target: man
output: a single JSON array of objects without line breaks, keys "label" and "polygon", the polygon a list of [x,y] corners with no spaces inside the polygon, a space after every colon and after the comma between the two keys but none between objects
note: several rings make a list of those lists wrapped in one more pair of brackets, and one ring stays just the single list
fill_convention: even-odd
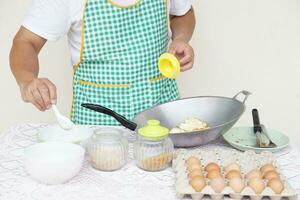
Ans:
[{"label": "man", "polygon": [[[50,80],[38,76],[39,67],[38,60],[38,54],[47,41],[54,41],[67,34],[71,51],[74,68],[72,113],[72,121],[79,124],[117,125],[116,121],[112,118],[81,107],[81,103],[90,103],[99,104],[113,110],[130,119],[140,112],[154,105],[163,103],[179,98],[178,91],[175,80],[162,77],[158,69],[157,62],[160,55],[167,51],[171,52],[179,59],[181,66],[181,71],[191,69],[194,61],[194,54],[189,42],[194,30],[195,22],[194,12],[188,0],[89,0],[85,2],[81,0],[33,0],[29,13],[15,37],[10,56],[11,69],[20,87],[22,98],[25,102],[30,102],[40,110],[44,111],[56,103],[56,87]],[[168,49],[169,37],[173,40]]]}]

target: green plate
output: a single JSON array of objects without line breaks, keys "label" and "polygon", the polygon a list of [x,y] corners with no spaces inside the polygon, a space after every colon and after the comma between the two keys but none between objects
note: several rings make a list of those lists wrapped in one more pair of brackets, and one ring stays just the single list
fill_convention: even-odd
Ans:
[{"label": "green plate", "polygon": [[250,150],[254,150],[256,153],[260,153],[264,151],[269,151],[273,152],[278,151],[284,148],[289,145],[289,138],[285,135],[282,133],[272,129],[267,129],[268,133],[271,139],[277,146],[276,148],[261,148],[257,147],[256,138],[255,134],[253,132],[253,127],[236,127],[231,129],[226,133],[223,136],[226,142],[227,141],[233,147],[242,151]]}]

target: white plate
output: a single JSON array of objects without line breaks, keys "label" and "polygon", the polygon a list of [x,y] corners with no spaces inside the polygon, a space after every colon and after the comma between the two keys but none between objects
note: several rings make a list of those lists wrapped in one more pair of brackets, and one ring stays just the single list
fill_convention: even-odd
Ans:
[{"label": "white plate", "polygon": [[267,130],[271,140],[278,146],[274,148],[261,148],[257,147],[256,135],[255,135],[253,131],[253,127],[236,127],[231,129],[223,135],[223,138],[231,145],[237,149],[242,150],[240,151],[253,150],[257,153],[260,153],[264,151],[268,151],[275,152],[281,150],[287,146],[289,145],[289,138],[284,134],[278,131],[271,129]]}]

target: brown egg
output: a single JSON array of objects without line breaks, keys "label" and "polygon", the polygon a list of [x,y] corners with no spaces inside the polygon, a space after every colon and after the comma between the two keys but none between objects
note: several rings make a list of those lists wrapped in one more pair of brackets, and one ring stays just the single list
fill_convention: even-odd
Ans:
[{"label": "brown egg", "polygon": [[261,194],[265,187],[265,185],[262,179],[260,178],[253,178],[249,180],[248,185],[249,187],[253,189],[253,191],[257,194]]},{"label": "brown egg", "polygon": [[240,166],[236,163],[232,163],[228,165],[227,165],[225,169],[225,173],[227,174],[229,172],[233,170],[240,171]]},{"label": "brown egg", "polygon": [[275,178],[271,180],[270,180],[267,185],[277,194],[281,194],[282,190],[283,192],[284,186],[282,182],[279,178]]},{"label": "brown egg", "polygon": [[200,161],[197,157],[193,156],[189,157],[186,161],[187,166],[188,165],[197,164],[201,165]]},{"label": "brown egg", "polygon": [[251,171],[247,173],[246,178],[249,180],[253,178],[262,178],[262,175],[260,171],[255,169],[253,170],[251,170]]},{"label": "brown egg", "polygon": [[236,170],[233,170],[231,171],[226,174],[226,178],[229,180],[233,178],[234,177],[242,178],[240,172]]},{"label": "brown egg", "polygon": [[229,180],[229,185],[235,193],[239,193],[242,192],[242,191],[245,187],[245,185],[242,179],[238,177],[234,177]]},{"label": "brown egg", "polygon": [[194,163],[195,164],[188,165],[187,168],[188,172],[192,172],[192,171],[197,169],[201,170],[201,168],[202,168],[200,164]]},{"label": "brown egg", "polygon": [[225,180],[222,178],[218,177],[213,179],[210,181],[210,184],[213,190],[217,193],[221,193],[226,186]]},{"label": "brown egg", "polygon": [[212,163],[207,164],[205,168],[205,171],[210,172],[208,171],[217,170],[220,172],[221,172],[221,169],[219,165],[215,163],[212,162]]},{"label": "brown egg", "polygon": [[276,168],[270,163],[268,164],[263,165],[260,169],[261,173],[264,174],[269,171],[276,171]]},{"label": "brown egg", "polygon": [[202,170],[198,169],[196,169],[192,171],[188,174],[189,180],[193,179],[195,176],[199,176],[203,177],[202,172]]},{"label": "brown egg", "polygon": [[275,178],[280,178],[279,174],[275,171],[269,171],[264,174],[264,179],[267,179],[269,181]]},{"label": "brown egg", "polygon": [[202,190],[206,185],[205,179],[203,177],[199,176],[195,176],[190,182],[190,184],[194,189],[197,193],[198,192],[202,191]]},{"label": "brown egg", "polygon": [[221,175],[220,171],[216,170],[212,170],[208,172],[207,173],[207,178],[211,180],[212,179],[219,177],[222,177],[222,173]]}]

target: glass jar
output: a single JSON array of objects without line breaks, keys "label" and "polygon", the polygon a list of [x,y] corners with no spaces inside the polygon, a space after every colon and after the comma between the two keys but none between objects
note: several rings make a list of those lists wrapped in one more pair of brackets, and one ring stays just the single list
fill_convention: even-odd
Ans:
[{"label": "glass jar", "polygon": [[124,137],[122,131],[118,129],[114,128],[101,128],[95,130],[87,146],[87,150],[93,167],[99,170],[106,171],[113,171],[119,169],[126,164],[128,156],[128,141],[126,137]]},{"label": "glass jar", "polygon": [[169,130],[161,126],[159,121],[155,120],[149,120],[147,126],[143,128],[139,129],[138,133],[139,137],[135,143],[135,149],[134,154],[137,166],[147,171],[159,171],[164,169],[168,167],[172,160],[174,148],[173,144],[171,140],[168,136]]}]

